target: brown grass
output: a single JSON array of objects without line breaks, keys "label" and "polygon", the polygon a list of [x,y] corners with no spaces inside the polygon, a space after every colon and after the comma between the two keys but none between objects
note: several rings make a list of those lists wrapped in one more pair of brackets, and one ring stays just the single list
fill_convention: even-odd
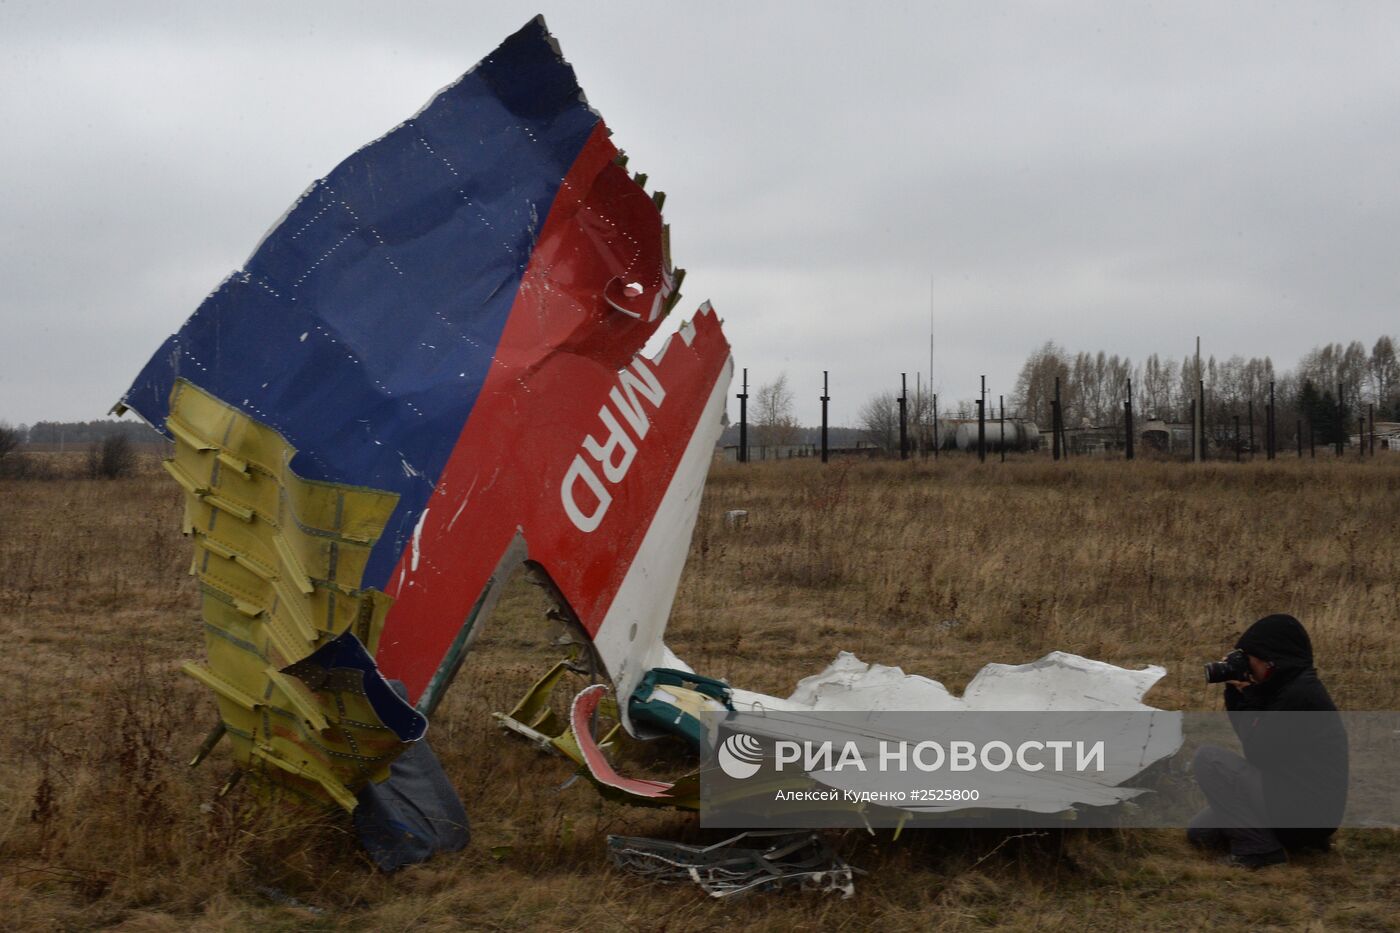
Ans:
[{"label": "brown grass", "polygon": [[[540,617],[543,595],[519,580],[469,659],[430,733],[474,820],[471,849],[389,877],[371,870],[340,817],[259,812],[240,786],[219,798],[230,764],[221,750],[196,771],[184,765],[215,717],[212,700],[177,668],[202,650],[175,485],[150,471],[131,481],[0,482],[0,885],[0,915],[6,928],[257,929],[969,929],[1000,925],[1023,929],[1226,928],[1393,929],[1400,902],[1400,834],[1344,829],[1336,853],[1256,874],[1227,873],[1189,851],[1179,832],[1062,832],[1027,838],[969,832],[840,837],[847,858],[867,871],[850,902],[789,893],[716,904],[694,890],[651,886],[606,867],[603,837],[612,832],[703,839],[691,815],[636,810],[603,802],[566,765],[498,732],[488,712],[508,708],[554,657]],[[1021,461],[981,466],[958,457],[931,463],[717,465],[709,486],[669,634],[673,648],[700,671],[779,695],[843,650],[941,679],[956,692],[987,661],[1022,662],[1059,648],[1126,665],[1162,663],[1171,671],[1148,698],[1165,708],[1214,709],[1219,699],[1199,683],[1199,661],[1220,655],[1247,622],[1272,610],[1296,613],[1312,630],[1323,673],[1340,704],[1349,709],[1397,709],[1400,651],[1392,634],[1400,623],[1400,456],[1369,462],[1210,464]],[[724,510],[748,509],[747,526],[727,527]]]}]

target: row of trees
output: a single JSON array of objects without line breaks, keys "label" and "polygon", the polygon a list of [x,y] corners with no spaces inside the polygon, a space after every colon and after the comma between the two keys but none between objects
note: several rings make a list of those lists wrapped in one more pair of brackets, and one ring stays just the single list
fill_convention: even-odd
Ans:
[{"label": "row of trees", "polygon": [[[1245,413],[1251,403],[1262,418],[1272,381],[1280,419],[1287,414],[1308,418],[1299,408],[1305,404],[1316,415],[1326,403],[1336,412],[1338,385],[1355,417],[1362,406],[1374,404],[1377,419],[1400,419],[1400,365],[1394,337],[1381,336],[1368,351],[1360,341],[1317,347],[1304,356],[1293,371],[1278,372],[1269,357],[1215,359],[1214,355],[1202,360],[1199,377],[1205,384],[1208,417]],[[1135,366],[1129,359],[1101,352],[1072,354],[1050,341],[1029,355],[1020,372],[1012,397],[1018,413],[1046,426],[1050,420],[1050,405],[1057,376],[1068,425],[1114,426],[1122,422],[1128,380],[1132,381],[1134,409],[1138,417],[1186,422],[1198,387],[1195,357],[1186,355],[1180,362],[1154,354]]]},{"label": "row of trees", "polygon": [[[899,413],[898,396],[891,390],[873,395],[862,407],[858,416],[862,431],[866,439],[888,451],[898,450],[899,441]],[[920,386],[910,391],[906,398],[906,436],[912,450],[922,450],[930,446],[932,433],[930,426],[934,412],[932,395]],[[952,413],[945,408],[939,411],[940,417],[947,417]],[[994,412],[989,408],[989,416]]]},{"label": "row of trees", "polygon": [[[25,432],[0,421],[0,479],[57,479],[64,475],[59,464],[49,457],[24,450]],[[137,467],[136,447],[125,433],[114,432],[88,444],[85,459],[78,474],[92,478],[114,479],[132,475]]]},{"label": "row of trees", "polygon": [[[1263,444],[1262,426],[1273,382],[1278,442],[1293,441],[1298,421],[1311,426],[1316,442],[1329,443],[1356,430],[1355,419],[1372,404],[1377,420],[1400,420],[1400,361],[1395,338],[1382,335],[1368,351],[1362,342],[1332,343],[1312,349],[1292,371],[1278,371],[1270,357],[1207,357],[1201,361],[1199,378],[1204,382],[1208,428],[1218,442],[1227,443],[1235,414],[1247,419],[1250,406],[1254,408],[1258,444]],[[1193,355],[1177,360],[1154,353],[1138,364],[1118,354],[1070,352],[1050,341],[1029,354],[1006,401],[1007,414],[1026,418],[1048,429],[1057,376],[1067,425],[1118,426],[1124,422],[1123,403],[1131,386],[1136,418],[1188,422],[1197,390],[1197,366]],[[748,410],[751,447],[776,447],[796,443],[800,431],[786,374],[754,390]],[[897,393],[885,390],[870,397],[859,411],[859,426],[866,439],[889,450],[899,445],[899,409]],[[934,412],[932,394],[920,385],[909,389],[905,410],[909,443],[917,449],[927,444]],[[938,415],[949,419],[975,416],[975,401],[940,399]],[[988,400],[987,418],[997,417],[996,396]],[[1343,389],[1346,414],[1339,412],[1337,386]]]},{"label": "row of trees", "polygon": [[[748,424],[750,448],[780,448],[803,442],[804,430],[796,419],[794,397],[785,371],[773,380],[760,386],[751,393],[747,412]],[[867,401],[859,415],[861,432],[865,439],[888,449],[897,448],[899,432],[898,400],[894,392],[882,392]],[[919,444],[918,426],[928,424],[932,410],[932,396],[920,388],[910,390],[907,406],[908,431],[911,444]]]},{"label": "row of trees", "polygon": [[99,442],[113,435],[123,435],[132,443],[150,443],[160,441],[160,436],[144,423],[135,420],[121,421],[106,419],[81,422],[62,422],[40,421],[30,426],[22,425],[10,429],[18,434],[23,442],[36,445],[83,445]]}]

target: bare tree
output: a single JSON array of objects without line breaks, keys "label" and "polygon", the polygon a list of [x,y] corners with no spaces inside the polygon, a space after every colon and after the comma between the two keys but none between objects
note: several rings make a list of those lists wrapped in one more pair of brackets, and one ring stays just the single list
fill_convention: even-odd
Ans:
[{"label": "bare tree", "polygon": [[1048,341],[1029,356],[1021,369],[1013,395],[1014,405],[1021,413],[1039,425],[1048,426],[1051,421],[1051,402],[1054,397],[1054,384],[1057,376],[1061,381],[1061,397],[1067,410],[1076,403],[1075,388],[1070,381],[1072,362],[1067,353],[1052,341]]},{"label": "bare tree", "polygon": [[1362,341],[1352,341],[1347,346],[1340,357],[1339,370],[1340,381],[1346,386],[1348,403],[1354,404],[1366,396],[1370,381],[1369,357]]},{"label": "bare tree", "polygon": [[136,461],[135,451],[128,437],[124,434],[113,434],[89,446],[87,456],[87,472],[90,478],[115,479],[131,475],[135,471]]},{"label": "bare tree", "polygon": [[1373,396],[1379,410],[1385,410],[1391,407],[1392,400],[1400,386],[1400,364],[1393,337],[1383,335],[1376,342],[1372,350],[1369,365]]},{"label": "bare tree", "polygon": [[1311,381],[1316,387],[1334,391],[1339,384],[1343,386],[1346,404],[1353,405],[1362,398],[1373,379],[1371,362],[1361,341],[1353,341],[1345,346],[1338,342],[1316,347],[1301,359],[1296,372],[1300,382]]},{"label": "bare tree", "polygon": [[1183,358],[1178,374],[1178,380],[1174,405],[1174,409],[1181,420],[1187,420],[1192,410],[1192,406],[1197,394],[1198,380],[1196,363],[1194,355],[1188,355]]},{"label": "bare tree", "polygon": [[22,438],[19,430],[15,429],[5,422],[0,422],[0,460],[2,460],[19,446]]},{"label": "bare tree", "polygon": [[893,392],[885,391],[872,396],[862,407],[858,417],[864,435],[867,440],[887,451],[895,451],[898,445],[898,428],[899,424],[897,399]]},{"label": "bare tree", "polygon": [[1130,359],[1126,357],[1121,358],[1116,355],[1109,356],[1104,376],[1105,382],[1105,393],[1109,406],[1108,416],[1104,424],[1118,424],[1122,422],[1124,413],[1123,404],[1128,398],[1129,385],[1133,372],[1133,365]]},{"label": "bare tree", "polygon": [[798,427],[794,414],[794,401],[792,392],[788,384],[787,376],[784,371],[774,380],[761,386],[755,393],[754,400],[753,426],[757,445],[761,447],[782,447],[796,442]]},{"label": "bare tree", "polygon": [[1269,399],[1269,383],[1279,381],[1270,356],[1259,358],[1252,358],[1246,363],[1242,378],[1243,403],[1253,402],[1256,412],[1262,412]]},{"label": "bare tree", "polygon": [[[911,452],[929,451],[932,447],[933,393],[926,384],[918,383],[907,401],[906,421],[908,441]],[[895,429],[897,433],[898,419],[896,407],[895,418]],[[989,413],[995,402],[994,398],[989,404]]]},{"label": "bare tree", "polygon": [[[1077,401],[1076,416],[1083,421],[1095,423],[1102,406],[1102,400],[1100,396],[1100,386],[1095,367],[1095,357],[1091,354],[1080,352],[1075,357],[1071,372],[1070,381]],[[1070,422],[1067,417],[1066,424],[1078,424],[1079,422]]]},{"label": "bare tree", "polygon": [[1158,354],[1152,353],[1143,363],[1137,381],[1137,398],[1136,403],[1142,417],[1170,420],[1172,416],[1173,400],[1173,386],[1177,378],[1175,361],[1169,360],[1163,361]]},{"label": "bare tree", "polygon": [[1212,355],[1210,361],[1208,383],[1212,396],[1212,401],[1224,411],[1233,412],[1238,409],[1246,398],[1245,385],[1245,370],[1246,362],[1242,356],[1235,355],[1218,364]]},{"label": "bare tree", "polygon": [[1099,351],[1095,354],[1081,353],[1076,355],[1070,374],[1070,395],[1077,401],[1076,412],[1078,418],[1097,426],[1109,426],[1121,423],[1123,415],[1122,404],[1126,397],[1127,384],[1133,373],[1131,360]]}]

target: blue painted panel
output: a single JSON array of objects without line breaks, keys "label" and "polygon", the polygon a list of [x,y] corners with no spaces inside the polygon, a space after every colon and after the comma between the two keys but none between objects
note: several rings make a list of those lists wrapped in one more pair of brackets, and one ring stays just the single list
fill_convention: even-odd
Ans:
[{"label": "blue painted panel", "polygon": [[534,19],[415,116],[348,158],[309,190],[257,249],[243,270],[229,277],[151,358],[123,400],[154,425],[163,426],[173,381],[181,376],[280,431],[299,452],[293,466],[302,476],[393,490],[401,500],[367,566],[362,585],[382,588],[406,544],[481,389],[535,241],[561,182],[598,122],[540,18]]}]

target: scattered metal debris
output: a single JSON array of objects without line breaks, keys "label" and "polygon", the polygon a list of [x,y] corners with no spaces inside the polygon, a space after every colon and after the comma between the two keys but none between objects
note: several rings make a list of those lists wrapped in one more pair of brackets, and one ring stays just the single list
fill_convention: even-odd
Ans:
[{"label": "scattered metal debris", "polygon": [[314,906],[288,894],[280,889],[270,885],[257,885],[254,890],[259,894],[271,902],[295,911],[304,912],[314,917],[323,917],[326,913],[326,909]]},{"label": "scattered metal debris", "polygon": [[615,867],[661,883],[695,882],[711,897],[726,898],[753,891],[774,891],[788,886],[823,893],[839,892],[843,899],[854,895],[854,876],[861,871],[847,864],[816,832],[749,831],[705,847],[643,837],[608,836],[609,856]]}]

